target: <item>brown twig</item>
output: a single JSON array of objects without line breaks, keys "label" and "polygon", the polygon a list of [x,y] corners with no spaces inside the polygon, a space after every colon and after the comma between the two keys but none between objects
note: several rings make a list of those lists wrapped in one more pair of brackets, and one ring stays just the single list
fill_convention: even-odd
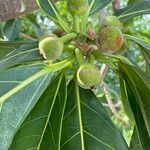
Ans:
[{"label": "brown twig", "polygon": [[109,68],[105,65],[107,64],[103,64],[100,71],[101,77],[101,83],[100,81],[101,85],[107,73],[108,69]]},{"label": "brown twig", "polygon": [[109,86],[104,82],[102,82],[104,89],[105,94],[107,102],[111,111],[113,114],[117,119],[117,120],[126,125],[127,124],[126,121],[124,121],[120,115],[119,116],[118,112],[115,107],[112,101],[109,91]]}]

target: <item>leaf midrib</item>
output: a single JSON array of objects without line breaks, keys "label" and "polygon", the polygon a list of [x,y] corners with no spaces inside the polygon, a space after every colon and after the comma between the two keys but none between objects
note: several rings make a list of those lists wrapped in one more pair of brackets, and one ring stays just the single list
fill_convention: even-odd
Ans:
[{"label": "leaf midrib", "polygon": [[81,110],[80,97],[79,88],[77,84],[75,85],[76,87],[76,92],[77,100],[77,104],[78,108],[77,106],[78,110],[79,124],[80,131],[81,141],[81,146],[82,150],[85,150],[84,143],[83,129],[82,119]]},{"label": "leaf midrib", "polygon": [[145,10],[136,11],[131,13],[123,14],[125,15],[121,15],[117,18],[121,19],[125,17],[139,13],[144,12],[150,11],[150,9],[143,9]]},{"label": "leaf midrib", "polygon": [[50,117],[52,110],[53,107],[57,96],[60,85],[62,79],[62,75],[59,79],[58,85],[54,96],[52,104],[50,108],[46,122],[41,136],[39,143],[37,147],[37,150],[40,150],[40,148],[44,135],[49,122]]}]

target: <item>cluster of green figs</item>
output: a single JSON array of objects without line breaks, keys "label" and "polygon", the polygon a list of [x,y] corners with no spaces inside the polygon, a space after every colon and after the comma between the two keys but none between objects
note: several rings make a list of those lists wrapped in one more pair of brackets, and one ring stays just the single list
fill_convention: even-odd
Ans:
[{"label": "cluster of green figs", "polygon": [[[78,51],[78,54],[83,55],[78,57],[76,54],[76,56],[79,66],[76,74],[77,78],[77,83],[78,81],[79,86],[85,89],[89,89],[97,87],[100,84],[101,80],[101,75],[99,69],[94,63],[94,61],[87,61],[86,55],[85,57],[83,50],[80,50],[80,48],[76,42],[76,38],[79,37],[80,33],[79,33],[71,32],[73,33],[66,34],[60,37],[54,34],[48,36],[44,38],[41,39],[39,43],[39,50],[41,55],[47,60],[53,62],[57,60],[61,55],[63,52],[65,48],[65,43],[75,43],[75,45],[74,52]],[[123,43],[123,35],[121,31],[123,27],[123,25],[120,21],[116,16],[107,16],[106,18],[101,25],[99,32],[94,40],[96,47],[97,45],[97,50],[98,50],[103,53],[114,53],[116,52],[122,47]],[[67,3],[68,9],[71,15],[80,15],[82,14],[87,10],[88,4],[86,4],[84,0],[79,0],[78,4],[76,1],[72,0],[68,0]],[[83,61],[78,61],[78,59],[80,59]]]}]

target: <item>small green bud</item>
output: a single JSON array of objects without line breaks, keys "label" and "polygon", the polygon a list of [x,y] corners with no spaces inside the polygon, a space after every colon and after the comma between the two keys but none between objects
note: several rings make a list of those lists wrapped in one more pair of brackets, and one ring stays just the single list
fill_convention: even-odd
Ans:
[{"label": "small green bud", "polygon": [[98,86],[100,83],[101,77],[100,72],[98,68],[98,67],[93,64],[88,64],[90,63],[81,65],[77,72],[77,81],[80,87],[84,88],[85,89],[89,89],[93,87]]},{"label": "small green bud", "polygon": [[115,16],[107,16],[105,22],[104,20],[104,25],[107,27],[111,27],[109,26],[115,27],[121,29],[123,28],[123,23]]},{"label": "small green bud", "polygon": [[63,42],[61,42],[61,41],[58,37],[52,36],[51,37],[47,37],[43,39],[39,42],[39,46],[40,54],[42,54],[45,59],[49,60],[54,61],[59,58],[60,55],[62,54],[64,46]]},{"label": "small green bud", "polygon": [[101,51],[104,52],[109,52],[113,53],[119,50],[121,47],[123,43],[123,35],[120,29],[119,29],[115,27],[106,27],[102,29],[101,30],[99,34],[98,40],[97,42]]},{"label": "small green bud", "polygon": [[82,15],[87,11],[88,7],[87,1],[85,0],[67,0],[67,4],[68,10],[70,13],[70,14],[75,15]]}]

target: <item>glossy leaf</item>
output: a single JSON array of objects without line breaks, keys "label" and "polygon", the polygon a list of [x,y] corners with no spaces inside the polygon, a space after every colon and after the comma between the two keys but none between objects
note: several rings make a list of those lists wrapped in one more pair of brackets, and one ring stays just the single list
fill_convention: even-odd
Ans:
[{"label": "glossy leaf", "polygon": [[15,136],[10,148],[10,150],[18,150],[35,149],[39,149],[43,150],[48,149],[54,150],[59,149],[60,145],[61,135],[62,120],[64,109],[64,108],[66,101],[66,83],[65,78],[61,75],[59,75],[48,87],[39,100],[20,128]]},{"label": "glossy leaf", "polygon": [[0,60],[0,66],[1,70],[5,69],[17,64],[24,62],[38,60],[42,59],[42,57],[39,53],[38,49],[38,45],[37,42],[34,42],[30,43],[23,45],[17,49],[16,49],[13,51],[12,51],[5,56],[7,57],[4,57],[4,58]]},{"label": "glossy leaf", "polygon": [[[130,83],[130,90],[127,91],[133,90],[132,91],[132,95],[134,95],[134,102],[135,100],[142,114],[143,119],[144,119],[147,130],[147,131],[150,137],[150,111],[149,113],[150,103],[149,99],[150,91],[149,81],[143,80],[145,79],[141,76],[141,72],[140,75],[138,71],[136,68],[129,65],[123,63],[119,63],[120,71],[120,73],[126,82],[128,82],[129,85]],[[132,100],[133,102],[133,97]]]},{"label": "glossy leaf", "polygon": [[132,18],[137,16],[146,14],[150,14],[150,1],[148,0],[147,0],[134,4],[130,5],[122,9],[117,11],[114,15],[118,16],[120,20],[124,22],[127,21]]},{"label": "glossy leaf", "polygon": [[73,82],[71,82],[68,88],[68,95],[65,112],[63,120],[61,147],[62,150],[69,150],[73,148],[75,150],[89,150],[93,149],[114,150],[127,150],[128,148],[123,138],[117,128],[115,127],[110,118],[102,106],[100,102],[96,97],[92,91],[79,88],[77,84]]},{"label": "glossy leaf", "polygon": [[137,129],[137,133],[140,140],[141,145],[143,150],[149,150],[150,144],[150,138],[148,134],[149,134],[146,126],[146,121],[144,120],[143,113],[143,109],[142,111],[137,101],[137,97],[136,93],[137,95],[134,85],[130,82],[132,81],[128,81],[128,77],[126,77],[125,82],[127,89],[127,93],[130,105],[131,108],[134,115],[135,120]]},{"label": "glossy leaf", "polygon": [[91,3],[92,5],[90,12],[90,15],[94,14],[98,12],[105,7],[114,0],[88,0],[90,5]]},{"label": "glossy leaf", "polygon": [[55,6],[54,2],[51,1],[53,0],[36,0],[39,6],[45,13],[46,14],[58,25],[60,25],[64,30],[65,31],[68,33],[70,32],[70,29],[67,23],[65,23],[67,22],[63,20],[63,16],[62,18],[60,14],[59,13],[59,12]]},{"label": "glossy leaf", "polygon": [[50,0],[36,0],[39,6],[51,19],[56,20],[57,19],[56,12],[57,12],[55,7],[52,1]]},{"label": "glossy leaf", "polygon": [[12,41],[18,38],[19,38],[19,36],[21,29],[21,24],[20,20],[16,19],[11,19],[13,20],[10,20],[6,22],[4,27],[3,30],[4,38],[7,40]]},{"label": "glossy leaf", "polygon": [[[20,91],[13,95],[4,102],[1,107],[0,118],[0,149],[2,150],[6,150],[10,144],[14,135],[31,110],[44,91],[48,84],[52,75],[46,75],[36,80],[30,84]],[[34,66],[29,65],[31,66],[20,67],[7,70],[0,73],[0,96],[1,96],[11,90],[11,89],[15,87],[23,81],[31,76],[41,70],[41,66],[37,65],[32,65]]]}]

